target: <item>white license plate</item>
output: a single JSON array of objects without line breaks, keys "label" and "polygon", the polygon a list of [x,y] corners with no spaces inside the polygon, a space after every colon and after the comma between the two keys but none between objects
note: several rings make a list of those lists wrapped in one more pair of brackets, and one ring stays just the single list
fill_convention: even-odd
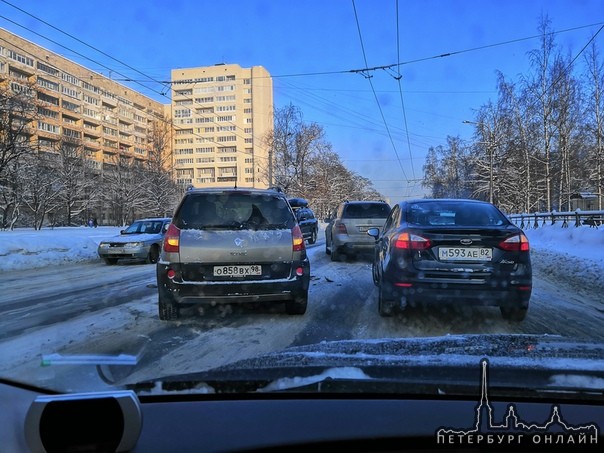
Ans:
[{"label": "white license plate", "polygon": [[438,253],[440,261],[492,261],[492,248],[467,247],[440,247]]},{"label": "white license plate", "polygon": [[262,274],[262,267],[259,265],[239,265],[235,266],[214,266],[214,276],[219,277],[239,277],[254,276],[258,276]]},{"label": "white license plate", "polygon": [[366,233],[370,227],[368,226],[359,226],[358,228],[359,232],[364,233]]}]

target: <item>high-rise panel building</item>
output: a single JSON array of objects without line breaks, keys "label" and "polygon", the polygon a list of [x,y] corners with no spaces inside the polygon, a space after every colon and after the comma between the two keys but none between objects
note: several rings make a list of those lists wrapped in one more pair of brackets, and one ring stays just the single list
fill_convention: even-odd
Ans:
[{"label": "high-rise panel building", "polygon": [[31,141],[42,151],[50,152],[60,146],[62,141],[72,141],[82,145],[90,162],[100,170],[106,165],[113,165],[118,158],[132,162],[143,162],[149,158],[153,131],[171,125],[166,119],[169,113],[169,107],[124,85],[5,30],[0,29],[0,84],[13,93],[26,93],[36,107],[35,119],[27,130]]},{"label": "high-rise panel building", "polygon": [[230,186],[266,188],[268,184],[269,164],[269,151],[265,141],[273,126],[273,97],[272,80],[267,70],[260,66],[243,68],[236,64],[219,64],[212,66],[171,70],[172,91],[173,157],[175,177],[179,183],[196,187],[217,186],[226,187]]}]

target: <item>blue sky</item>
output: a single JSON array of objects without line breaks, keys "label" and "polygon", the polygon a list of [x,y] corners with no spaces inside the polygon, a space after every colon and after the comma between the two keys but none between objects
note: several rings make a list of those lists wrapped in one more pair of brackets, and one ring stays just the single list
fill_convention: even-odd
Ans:
[{"label": "blue sky", "polygon": [[[474,130],[462,121],[474,119],[474,111],[495,95],[496,71],[501,71],[510,81],[529,74],[530,66],[527,52],[538,47],[537,31],[540,15],[547,15],[555,31],[570,30],[556,34],[556,43],[574,57],[604,23],[604,0],[367,0],[89,0],[85,1],[39,0],[0,0],[0,26],[118,81],[126,77],[136,81],[125,84],[166,104],[171,100],[159,82],[169,80],[171,69],[235,62],[244,67],[263,65],[274,78],[274,99],[277,109],[291,103],[301,108],[306,122],[316,122],[325,128],[327,138],[348,168],[372,180],[376,189],[392,201],[423,195],[419,181],[427,149],[432,146],[445,145],[447,135],[470,139]],[[397,67],[360,72],[356,70],[400,64],[400,80]],[[604,54],[604,31],[595,39]]]}]

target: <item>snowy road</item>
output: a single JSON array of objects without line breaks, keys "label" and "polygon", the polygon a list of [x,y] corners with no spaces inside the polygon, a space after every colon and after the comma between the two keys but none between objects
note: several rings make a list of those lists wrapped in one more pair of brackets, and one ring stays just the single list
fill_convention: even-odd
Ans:
[{"label": "snowy road", "polygon": [[604,319],[600,292],[583,285],[574,287],[570,281],[560,288],[558,275],[540,267],[539,252],[533,251],[535,274],[533,295],[527,318],[521,324],[503,320],[497,308],[434,307],[430,309],[411,309],[391,318],[380,318],[377,309],[377,291],[371,280],[371,263],[366,257],[334,264],[324,252],[324,241],[308,247],[311,263],[311,288],[307,313],[302,316],[288,316],[278,307],[217,307],[201,313],[195,308],[183,311],[183,318],[176,322],[163,322],[158,319],[154,270],[154,265],[126,263],[111,267],[101,263],[55,266],[29,271],[7,272],[0,275],[0,285],[3,289],[0,299],[0,349],[3,355],[0,366],[2,376],[39,375],[41,381],[55,379],[59,375],[77,389],[87,377],[98,380],[95,368],[69,365],[40,367],[42,355],[57,353],[68,355],[97,354],[129,354],[138,358],[137,366],[129,370],[128,383],[169,374],[198,371],[244,358],[296,345],[311,344],[326,340],[432,336],[468,333],[518,333],[557,334],[575,338],[604,340]]}]

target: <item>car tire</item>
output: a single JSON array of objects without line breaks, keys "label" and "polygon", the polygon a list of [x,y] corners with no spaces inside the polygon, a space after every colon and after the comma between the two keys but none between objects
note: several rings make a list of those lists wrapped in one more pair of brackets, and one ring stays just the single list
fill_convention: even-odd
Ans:
[{"label": "car tire", "polygon": [[335,262],[340,261],[340,253],[336,247],[332,244],[330,256],[331,257],[331,261]]},{"label": "car tire", "polygon": [[104,258],[104,262],[108,265],[115,265],[117,263],[118,259],[119,258]]},{"label": "car tire", "polygon": [[372,276],[373,282],[375,286],[379,286],[379,277],[377,273],[376,257],[372,263]]},{"label": "car tire", "polygon": [[308,241],[309,244],[314,244],[316,242],[317,236],[317,231],[315,230],[313,230],[310,237]]},{"label": "car tire", "polygon": [[515,322],[520,322],[524,320],[528,311],[528,307],[499,307],[503,318]]},{"label": "car tire", "polygon": [[387,284],[386,284],[380,279],[378,290],[378,310],[379,314],[383,317],[389,317],[393,316],[395,309],[395,300],[392,296],[392,291]]},{"label": "car tire", "polygon": [[285,310],[287,314],[292,315],[301,315],[305,313],[307,308],[308,296],[308,292],[298,295],[292,300],[286,302],[285,306]]},{"label": "car tire", "polygon": [[147,256],[146,262],[149,264],[156,264],[159,258],[160,250],[159,251],[159,246],[155,244],[151,245],[151,246]]},{"label": "car tire", "polygon": [[178,319],[180,315],[179,308],[176,303],[172,300],[167,298],[160,293],[158,301],[159,317],[160,320],[166,320],[166,321]]},{"label": "car tire", "polygon": [[328,255],[332,254],[331,253],[331,249],[329,245],[328,247],[327,235],[326,237],[325,248],[325,253]]}]

